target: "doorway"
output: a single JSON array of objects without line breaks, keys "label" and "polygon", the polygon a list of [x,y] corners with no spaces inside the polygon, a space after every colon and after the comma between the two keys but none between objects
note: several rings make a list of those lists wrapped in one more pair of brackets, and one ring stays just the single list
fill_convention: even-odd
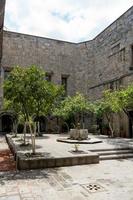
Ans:
[{"label": "doorway", "polygon": [[130,115],[129,120],[129,138],[133,138],[133,111],[129,111],[129,117]]},{"label": "doorway", "polygon": [[12,116],[8,115],[5,115],[1,116],[2,132],[4,133],[7,133],[12,132],[13,128],[13,121]]}]

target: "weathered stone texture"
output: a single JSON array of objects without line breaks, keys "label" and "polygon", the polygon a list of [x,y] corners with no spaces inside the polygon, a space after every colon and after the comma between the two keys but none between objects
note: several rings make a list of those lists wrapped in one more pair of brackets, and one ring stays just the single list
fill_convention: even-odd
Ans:
[{"label": "weathered stone texture", "polygon": [[[95,38],[94,37],[93,44],[93,50],[94,54],[93,61],[93,70],[89,67],[90,71],[89,69],[90,80],[88,90],[89,92],[90,87],[93,87],[91,92],[93,93],[94,98],[97,98],[97,94],[99,97],[98,91],[99,89],[99,93],[101,93],[101,89],[104,89],[100,86],[102,85],[106,88],[107,84],[104,82],[110,81],[114,79],[118,79],[124,75],[128,74],[132,71],[130,71],[130,67],[132,67],[132,57],[131,46],[133,43],[133,7],[132,7],[124,14],[117,20],[107,28]],[[94,86],[98,85],[101,84],[99,87],[94,87]]]},{"label": "weathered stone texture", "polygon": [[[1,70],[0,77],[0,85],[2,85],[3,81],[3,71],[1,69],[1,64],[2,54],[2,50],[3,36],[3,31],[4,19],[5,5],[5,0],[0,0],[0,72]],[[3,98],[3,90],[1,86],[0,88],[0,106],[2,104]]]},{"label": "weathered stone texture", "polygon": [[2,45],[3,31],[4,17],[5,5],[5,0],[1,0],[0,3],[0,60],[1,62],[2,50]]},{"label": "weathered stone texture", "polygon": [[93,76],[92,78],[94,71],[93,73],[94,67],[94,60],[93,41],[91,41],[87,42],[78,44],[77,51],[78,49],[77,53],[79,58],[77,59],[76,68],[76,90],[81,91],[79,92],[86,94],[84,95],[88,96],[88,86],[91,85],[91,81],[93,80]]},{"label": "weathered stone texture", "polygon": [[4,31],[3,48],[3,54],[2,65],[4,69],[9,68],[14,66],[19,65],[23,67],[25,66],[36,65],[43,68],[46,72],[48,72],[52,74],[52,81],[58,84],[61,84],[61,76],[64,75],[68,76],[68,94],[71,95],[76,92],[75,91],[75,67],[74,69],[75,64],[76,48],[75,49],[76,44],[55,40],[38,37],[22,34],[12,32],[8,32]]},{"label": "weathered stone texture", "polygon": [[[130,84],[133,80],[133,48],[131,48],[133,44],[133,7],[132,7],[113,23],[97,36],[93,40],[76,44],[76,43],[67,42],[23,34],[11,32],[4,31],[3,40],[3,50],[2,65],[3,69],[10,68],[17,65],[23,66],[36,65],[43,68],[47,72],[52,74],[52,80],[54,83],[61,84],[61,76],[64,75],[68,77],[68,94],[73,96],[77,90],[82,93],[92,100],[99,99],[102,95],[102,91],[109,88],[113,89],[117,89],[124,85]],[[125,117],[120,119],[121,122],[125,124],[126,130],[128,129],[127,124]],[[121,125],[115,129],[120,130],[122,125]],[[2,71],[1,77],[3,77],[4,71]],[[1,93],[2,95],[2,88]]]},{"label": "weathered stone texture", "polygon": [[118,79],[124,75],[130,73],[130,69],[132,60],[131,55],[131,46],[133,43],[133,6],[124,14],[117,20],[108,27],[101,33],[97,37],[90,41],[84,42],[77,44],[61,41],[27,35],[25,34],[16,33],[4,31],[3,52],[2,66],[5,68],[8,67],[12,67],[16,65],[24,66],[28,66],[34,64],[43,67],[46,72],[53,72],[52,79],[54,83],[61,84],[61,75],[68,75],[68,94],[73,95],[75,91],[79,91],[83,93],[92,99],[96,99],[101,97],[101,91],[105,88],[107,88],[110,81]]}]

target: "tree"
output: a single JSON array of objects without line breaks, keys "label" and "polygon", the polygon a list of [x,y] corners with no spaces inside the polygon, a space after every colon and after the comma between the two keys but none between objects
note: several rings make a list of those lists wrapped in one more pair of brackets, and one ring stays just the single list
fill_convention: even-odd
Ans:
[{"label": "tree", "polygon": [[36,116],[45,115],[52,112],[56,103],[57,103],[59,99],[62,94],[62,88],[51,83],[45,80],[45,74],[43,70],[35,66],[26,67],[24,68],[17,66],[11,72],[7,80],[5,80],[4,85],[4,93],[6,100],[10,101],[10,107],[11,107],[17,112],[18,116],[22,116],[20,118],[24,117],[23,118],[25,122],[29,127],[31,135],[32,147],[32,152],[35,153],[35,131],[36,129],[34,124],[34,131],[31,125],[31,122],[33,125],[33,116]]},{"label": "tree", "polygon": [[64,99],[61,103],[58,108],[55,109],[53,113],[54,113],[54,115],[64,119],[65,120],[69,118],[70,117],[74,116],[75,118],[75,123],[76,127],[80,122],[82,118],[83,120],[83,115],[85,112],[89,112],[91,111],[91,107],[89,102],[82,94],[78,93],[76,93],[76,95],[72,97],[69,96]]},{"label": "tree", "polygon": [[119,106],[120,111],[122,111],[127,115],[129,119],[131,119],[132,122],[133,120],[133,119],[129,112],[129,111],[133,109],[133,85],[130,85],[126,87],[121,89],[120,91],[115,91],[114,93],[115,97],[115,101],[118,108]]},{"label": "tree", "polygon": [[113,92],[109,90],[105,90],[107,91],[104,91],[104,94],[102,99],[98,101],[96,101],[93,105],[93,111],[97,117],[98,118],[105,117],[108,123],[109,129],[111,133],[112,138],[114,136],[114,132],[112,120],[114,113],[117,113],[121,111],[122,110],[120,105],[118,101],[118,93],[117,91]]}]

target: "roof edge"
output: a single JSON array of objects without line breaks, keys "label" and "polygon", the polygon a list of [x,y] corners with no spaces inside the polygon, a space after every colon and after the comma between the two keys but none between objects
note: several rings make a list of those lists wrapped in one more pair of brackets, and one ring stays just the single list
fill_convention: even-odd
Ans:
[{"label": "roof edge", "polygon": [[23,35],[29,37],[42,38],[43,39],[55,41],[64,43],[75,44],[73,45],[79,44],[75,42],[71,42],[63,40],[56,39],[47,37],[39,36],[30,34],[24,33],[14,31],[10,31],[4,30],[2,31],[6,33],[16,34]]},{"label": "roof edge", "polygon": [[11,31],[3,30],[3,31],[8,33],[19,34],[24,35],[30,37],[42,38],[43,39],[51,40],[59,42],[72,44],[74,45],[78,45],[84,43],[90,42],[95,40],[100,35],[104,32],[115,23],[122,17],[132,9],[133,9],[133,6],[132,6],[127,10],[114,21],[110,24],[102,31],[92,39],[80,42],[72,42],[63,40],[57,39],[46,37],[40,36],[29,34],[19,32]]}]

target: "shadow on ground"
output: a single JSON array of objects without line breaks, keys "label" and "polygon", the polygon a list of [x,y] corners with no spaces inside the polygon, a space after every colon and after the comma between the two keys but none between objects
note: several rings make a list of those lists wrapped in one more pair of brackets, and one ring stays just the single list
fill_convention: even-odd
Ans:
[{"label": "shadow on ground", "polygon": [[125,138],[116,138],[118,137],[110,138],[109,137],[102,135],[96,135],[96,138],[103,140],[103,142],[107,142],[105,143],[113,145],[116,149],[118,147],[122,147],[133,148],[133,139]]},{"label": "shadow on ground", "polygon": [[47,179],[51,176],[51,172],[53,174],[58,174],[59,168],[55,168],[53,169],[33,170],[24,171],[8,172],[0,172],[0,185],[3,186],[1,185],[6,185],[6,182],[9,181],[24,180],[31,179],[29,180],[42,179]]}]

